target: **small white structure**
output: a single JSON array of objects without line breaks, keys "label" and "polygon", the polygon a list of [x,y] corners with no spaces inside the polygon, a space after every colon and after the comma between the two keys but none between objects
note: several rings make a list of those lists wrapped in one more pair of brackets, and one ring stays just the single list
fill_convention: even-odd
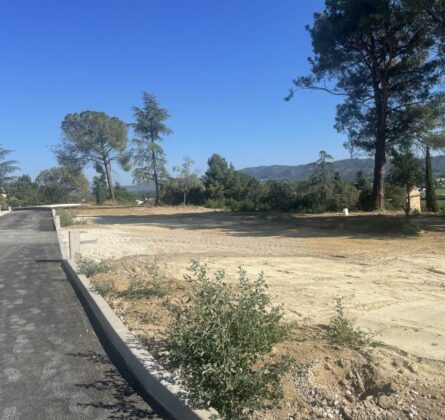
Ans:
[{"label": "small white structure", "polygon": [[345,208],[342,210],[343,216],[347,216],[349,215],[349,211],[348,208]]}]

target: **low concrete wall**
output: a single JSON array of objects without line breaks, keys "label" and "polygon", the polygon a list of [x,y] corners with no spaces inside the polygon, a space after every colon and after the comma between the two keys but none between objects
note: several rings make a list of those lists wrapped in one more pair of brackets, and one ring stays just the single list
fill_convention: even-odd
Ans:
[{"label": "low concrete wall", "polygon": [[143,348],[142,344],[134,337],[101,296],[93,291],[89,279],[77,273],[77,267],[74,261],[68,259],[69,253],[65,244],[62,240],[60,229],[55,226],[63,259],[62,265],[71,283],[86,307],[94,318],[92,321],[98,325],[113,353],[117,354],[119,358],[144,392],[167,413],[170,418],[180,420],[207,420],[220,418],[215,410],[194,410],[188,404],[187,398],[188,392],[178,384],[174,376],[162,368],[149,352]]}]

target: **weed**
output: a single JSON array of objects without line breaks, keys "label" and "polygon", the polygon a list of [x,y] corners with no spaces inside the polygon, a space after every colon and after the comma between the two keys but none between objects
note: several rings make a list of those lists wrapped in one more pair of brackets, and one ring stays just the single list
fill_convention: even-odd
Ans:
[{"label": "weed", "polygon": [[109,272],[111,268],[105,261],[96,262],[95,260],[86,257],[78,256],[76,262],[78,269],[78,273],[84,275],[89,278],[93,277],[99,274]]},{"label": "weed", "polygon": [[240,267],[237,286],[226,285],[224,271],[218,271],[213,279],[209,277],[207,266],[192,260],[192,276],[187,276],[194,286],[187,308],[176,307],[174,311],[175,320],[168,332],[167,347],[169,351],[168,360],[173,366],[178,368],[182,379],[192,391],[194,401],[205,406],[212,406],[227,419],[240,418],[269,402],[277,402],[281,394],[280,377],[289,364],[284,358],[275,363],[266,363],[266,357],[272,351],[273,345],[283,340],[287,331],[281,322],[283,314],[282,307],[271,305],[262,273],[254,282],[249,281],[244,270]]},{"label": "weed", "polygon": [[113,280],[93,280],[91,283],[93,291],[101,295],[102,297],[106,297],[111,295],[115,293],[116,289],[115,284]]},{"label": "weed", "polygon": [[374,340],[374,338],[378,333],[371,331],[366,332],[357,327],[355,327],[353,321],[346,316],[342,298],[340,298],[336,300],[336,316],[331,321],[328,327],[328,333],[332,340],[337,344],[346,346],[356,350],[363,350],[368,348],[377,346],[380,343]]}]

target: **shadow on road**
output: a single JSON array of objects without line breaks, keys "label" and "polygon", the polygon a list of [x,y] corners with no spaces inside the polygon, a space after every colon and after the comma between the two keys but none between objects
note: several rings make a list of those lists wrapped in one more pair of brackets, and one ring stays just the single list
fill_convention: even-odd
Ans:
[{"label": "shadow on road", "polygon": [[124,380],[119,372],[106,356],[93,352],[80,353],[71,353],[67,356],[88,360],[96,365],[101,365],[106,367],[105,372],[105,378],[91,383],[84,383],[76,384],[77,387],[89,390],[93,389],[112,396],[115,401],[114,403],[109,403],[95,402],[79,404],[81,406],[90,406],[107,410],[113,412],[109,419],[134,419],[138,418],[151,419],[159,419],[159,415],[150,410],[140,407],[140,403],[138,404],[137,394],[129,384]]}]

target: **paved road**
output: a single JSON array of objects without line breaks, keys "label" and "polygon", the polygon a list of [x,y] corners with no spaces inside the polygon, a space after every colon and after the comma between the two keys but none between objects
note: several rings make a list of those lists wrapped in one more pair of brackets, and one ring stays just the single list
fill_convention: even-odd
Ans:
[{"label": "paved road", "polygon": [[0,420],[109,419],[159,418],[148,405],[127,383],[105,353],[86,315],[61,267],[59,250],[49,211],[26,210],[11,213],[0,218]]}]

